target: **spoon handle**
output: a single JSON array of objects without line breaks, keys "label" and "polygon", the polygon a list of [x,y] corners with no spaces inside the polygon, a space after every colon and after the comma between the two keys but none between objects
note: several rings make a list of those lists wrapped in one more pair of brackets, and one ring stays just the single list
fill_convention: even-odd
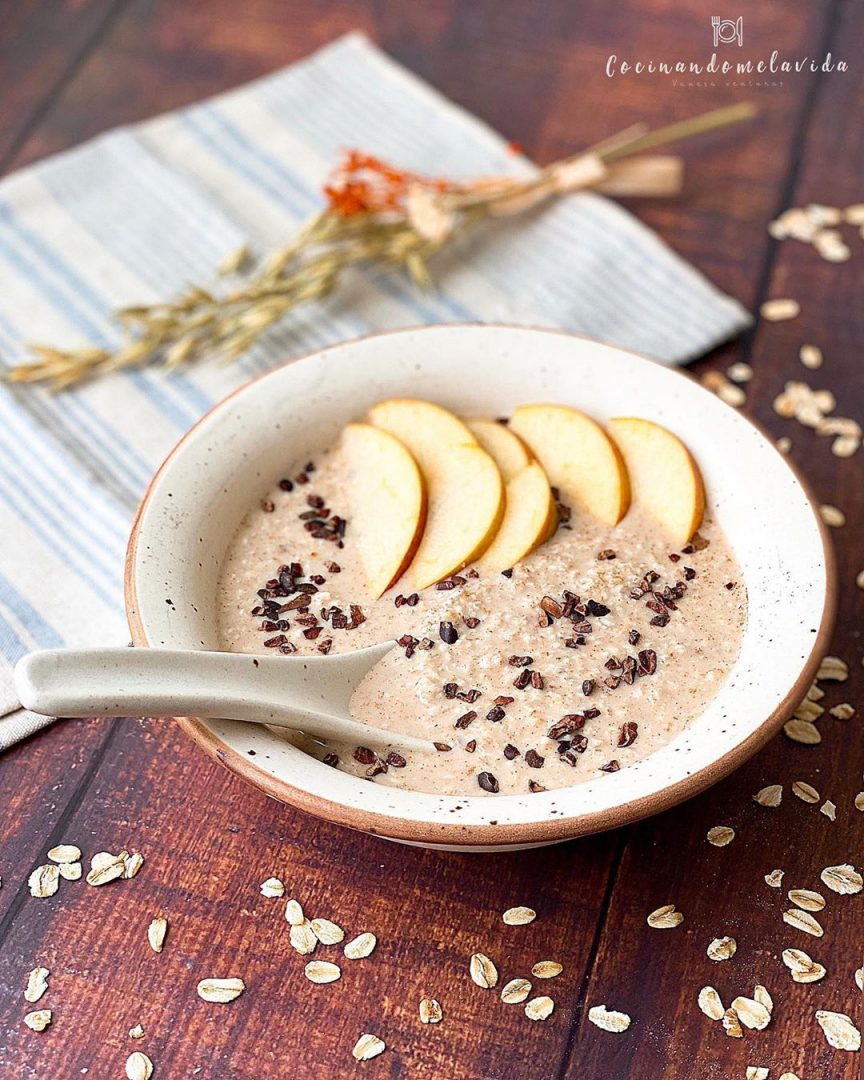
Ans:
[{"label": "spoon handle", "polygon": [[[15,672],[16,689],[23,707],[46,715],[77,717],[140,715],[236,719],[291,728],[315,737],[347,741],[356,745],[383,744],[425,750],[433,748],[431,742],[380,729],[328,711],[323,664],[316,658],[270,657],[188,650],[108,648],[85,650],[47,650],[30,654],[18,661]],[[344,686],[354,672],[350,667],[340,682]],[[338,673],[331,667],[330,678]]]}]

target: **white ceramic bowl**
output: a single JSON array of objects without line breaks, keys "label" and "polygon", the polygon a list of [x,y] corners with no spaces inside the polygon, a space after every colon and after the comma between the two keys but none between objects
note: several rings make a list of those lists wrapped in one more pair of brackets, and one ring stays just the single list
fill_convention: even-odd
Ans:
[{"label": "white ceramic bowl", "polygon": [[627,823],[670,806],[717,781],[761,747],[801,700],[827,645],[834,614],[834,571],[825,531],[802,484],[776,449],[752,424],[686,376],[622,350],[559,332],[501,326],[455,325],[396,331],[336,345],[257,379],[215,407],[179,443],[153,479],[133,528],[127,559],[126,602],[134,643],[142,647],[216,648],[215,591],[220,565],[239,518],[283,475],[333,443],[345,422],[361,417],[372,403],[398,395],[434,400],[462,414],[501,416],[520,404],[539,401],[572,404],[601,420],[617,415],[640,415],[667,425],[688,444],[704,474],[709,504],[725,531],[741,565],[749,599],[749,619],[740,656],[725,685],[703,715],[668,746],[621,772],[546,793],[489,797],[454,797],[395,790],[344,774],[312,759],[262,727],[234,721],[179,720],[188,735],[227,767],[277,799],[334,822],[409,843],[472,850],[518,848],[559,841]]}]

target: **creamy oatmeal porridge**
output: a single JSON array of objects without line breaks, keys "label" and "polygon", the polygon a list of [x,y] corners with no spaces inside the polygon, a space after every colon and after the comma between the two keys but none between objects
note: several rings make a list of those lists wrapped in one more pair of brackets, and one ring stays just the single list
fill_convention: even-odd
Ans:
[{"label": "creamy oatmeal porridge", "polygon": [[277,731],[328,763],[374,782],[409,789],[450,794],[522,793],[566,786],[629,766],[670,741],[703,712],[718,691],[738,655],[746,618],[746,596],[738,567],[718,524],[706,517],[691,544],[671,548],[651,518],[635,507],[613,528],[564,507],[557,533],[508,572],[482,575],[470,566],[435,586],[411,594],[398,583],[376,600],[370,595],[351,529],[357,463],[339,446],[281,482],[243,519],[225,557],[219,588],[220,647],[232,651],[273,654],[345,652],[390,639],[399,644],[362,682],[352,700],[352,713],[358,720],[434,740],[442,748],[434,754],[400,754],[397,738],[390,753],[346,745],[327,745]]}]

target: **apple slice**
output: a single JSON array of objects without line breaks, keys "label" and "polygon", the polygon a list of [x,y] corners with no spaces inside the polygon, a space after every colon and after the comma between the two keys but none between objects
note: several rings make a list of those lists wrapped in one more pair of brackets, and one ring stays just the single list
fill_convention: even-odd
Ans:
[{"label": "apple slice", "polygon": [[376,599],[395,582],[409,565],[420,542],[426,517],[426,498],[425,487],[418,465],[403,444],[385,431],[364,423],[353,423],[346,426],[342,434],[341,449],[350,466],[350,486],[352,503],[351,538],[357,546],[370,591]]},{"label": "apple slice", "polygon": [[701,523],[705,505],[704,485],[697,465],[689,451],[679,438],[665,428],[649,420],[628,417],[612,419],[608,426],[623,454],[631,480],[634,504],[645,509],[664,528],[672,542],[683,545],[688,542]]},{"label": "apple slice", "polygon": [[477,567],[481,572],[498,573],[515,565],[542,544],[550,535],[557,523],[556,507],[546,475],[538,462],[531,461],[506,483],[506,510],[500,527],[492,542],[477,563]]},{"label": "apple slice", "polygon": [[612,527],[621,520],[629,505],[630,493],[627,470],[618,449],[600,425],[584,414],[570,407],[557,405],[530,405],[516,408],[508,426],[524,441],[539,460],[552,486],[559,488],[563,502],[571,503]]},{"label": "apple slice", "polygon": [[534,459],[525,443],[505,425],[493,419],[466,419],[465,423],[481,445],[495,460],[506,484]]},{"label": "apple slice", "polygon": [[489,545],[500,525],[505,505],[504,485],[501,474],[493,459],[479,444],[465,424],[449,411],[431,403],[408,399],[395,399],[380,403],[370,410],[369,419],[374,426],[390,433],[405,445],[418,464],[427,487],[428,505],[426,525],[416,553],[406,572],[406,586],[414,590],[425,588],[449,576],[480,556]]}]

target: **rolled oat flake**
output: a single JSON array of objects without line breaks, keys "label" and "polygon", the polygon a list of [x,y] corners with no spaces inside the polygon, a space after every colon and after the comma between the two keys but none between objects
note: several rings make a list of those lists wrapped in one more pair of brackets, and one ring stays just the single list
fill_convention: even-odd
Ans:
[{"label": "rolled oat flake", "polygon": [[507,983],[503,988],[501,992],[501,1001],[507,1004],[517,1004],[526,1000],[530,993],[533,985],[527,979],[521,978],[514,978]]},{"label": "rolled oat flake", "polygon": [[241,995],[245,989],[245,984],[241,978],[230,978],[208,978],[199,982],[197,988],[198,995],[202,1000],[213,1003],[229,1003]]},{"label": "rolled oat flake", "polygon": [[43,967],[36,967],[29,973],[27,986],[24,992],[24,998],[29,1003],[37,1003],[47,990],[48,986],[49,970]]},{"label": "rolled oat flake", "polygon": [[386,1049],[386,1045],[382,1039],[375,1035],[370,1033],[363,1033],[357,1041],[352,1051],[352,1056],[358,1061],[364,1061],[369,1060],[379,1055]]},{"label": "rolled oat flake", "polygon": [[373,952],[377,943],[376,935],[365,931],[353,939],[344,946],[343,953],[347,959],[359,959],[367,957]]},{"label": "rolled oat flake", "polygon": [[861,892],[864,885],[862,875],[849,864],[842,864],[827,867],[821,872],[820,877],[824,884],[833,891],[842,895],[852,895]]},{"label": "rolled oat flake", "polygon": [[306,978],[311,982],[318,984],[327,984],[337,981],[341,976],[341,970],[335,963],[317,960],[307,963],[305,969]]},{"label": "rolled oat flake", "polygon": [[469,967],[471,977],[475,984],[483,988],[492,988],[496,986],[498,979],[498,973],[494,963],[485,955],[479,952],[471,955]]},{"label": "rolled oat flake", "polygon": [[861,1033],[849,1016],[841,1013],[824,1010],[818,1010],[815,1015],[829,1045],[837,1049],[853,1052],[859,1051],[861,1046]]},{"label": "rolled oat flake", "polygon": [[154,1068],[151,1059],[145,1054],[139,1051],[134,1051],[127,1059],[125,1066],[125,1073],[128,1080],[150,1080],[153,1074]]},{"label": "rolled oat flake", "polygon": [[536,912],[529,907],[516,906],[508,909],[503,913],[502,918],[505,924],[510,925],[528,925],[536,919]]},{"label": "rolled oat flake", "polygon": [[435,1024],[440,1023],[443,1018],[443,1011],[439,1001],[433,998],[423,998],[419,1004],[419,1018],[423,1024]]},{"label": "rolled oat flake", "polygon": [[547,996],[539,996],[527,1002],[525,1006],[525,1013],[528,1018],[534,1021],[541,1021],[546,1019],[551,1015],[554,1010],[554,1000]]},{"label": "rolled oat flake", "polygon": [[605,1031],[620,1033],[625,1031],[629,1028],[631,1021],[630,1017],[622,1012],[608,1009],[602,1004],[590,1008],[588,1014],[589,1021]]}]

